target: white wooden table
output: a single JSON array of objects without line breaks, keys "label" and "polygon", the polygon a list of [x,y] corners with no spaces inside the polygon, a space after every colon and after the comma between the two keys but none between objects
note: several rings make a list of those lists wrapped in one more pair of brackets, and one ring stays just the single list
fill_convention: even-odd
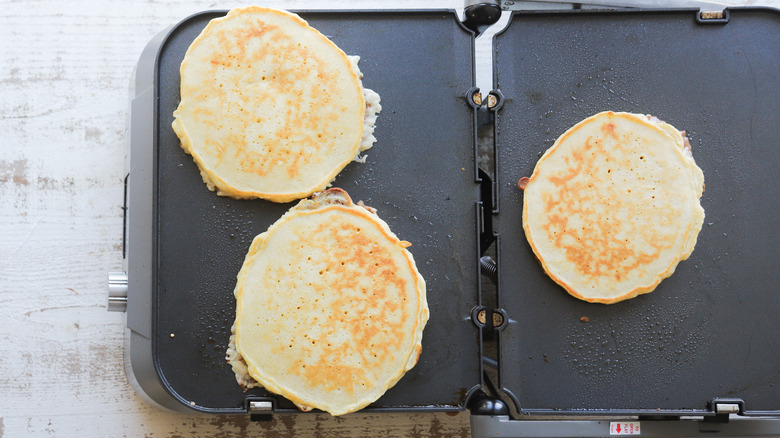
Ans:
[{"label": "white wooden table", "polygon": [[[143,47],[157,32],[195,12],[210,9],[227,9],[243,3],[199,0],[66,1],[28,1],[0,0],[0,437],[43,436],[80,437],[147,437],[168,438],[192,436],[374,436],[448,437],[469,435],[468,414],[353,414],[337,418],[326,415],[275,415],[270,422],[250,422],[247,416],[224,417],[165,413],[145,405],[128,384],[123,367],[123,315],[106,311],[106,272],[121,269],[123,180],[129,79]],[[463,1],[409,0],[385,4],[374,1],[341,1],[264,1],[267,6],[295,9],[376,8],[462,8]],[[780,7],[780,0],[771,0],[771,6]],[[485,81],[480,88],[489,89],[491,84]]]}]

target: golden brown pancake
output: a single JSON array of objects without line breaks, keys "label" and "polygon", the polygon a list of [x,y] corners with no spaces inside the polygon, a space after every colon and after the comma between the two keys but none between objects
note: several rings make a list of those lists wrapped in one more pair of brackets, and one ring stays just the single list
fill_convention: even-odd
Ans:
[{"label": "golden brown pancake", "polygon": [[584,120],[565,132],[539,160],[532,175],[524,184],[523,226],[527,239],[547,274],[573,296],[586,301],[610,304],[653,291],[660,282],[674,272],[679,262],[688,258],[694,247],[705,216],[700,201],[704,186],[703,173],[694,161],[690,148],[680,131],[657,119],[630,113],[602,112]]},{"label": "golden brown pancake", "polygon": [[237,302],[236,318],[227,357],[232,366],[239,384],[246,388],[257,384],[292,401],[302,410],[317,408],[335,415],[356,411],[375,401],[417,363],[421,350],[422,331],[428,319],[425,283],[408,249],[409,243],[398,239],[372,209],[354,204],[343,189],[330,189],[296,205],[266,231],[255,238],[238,275],[235,295]]},{"label": "golden brown pancake", "polygon": [[358,153],[372,147],[374,123],[381,108],[378,94],[363,88],[356,57],[349,57],[332,42],[293,13],[258,7],[232,9],[226,16],[211,20],[188,49],[181,65],[181,102],[174,114],[173,128],[180,140],[182,148],[193,157],[208,188],[222,195],[240,199],[261,198],[276,202],[288,202],[324,189],[349,162],[358,158]]}]

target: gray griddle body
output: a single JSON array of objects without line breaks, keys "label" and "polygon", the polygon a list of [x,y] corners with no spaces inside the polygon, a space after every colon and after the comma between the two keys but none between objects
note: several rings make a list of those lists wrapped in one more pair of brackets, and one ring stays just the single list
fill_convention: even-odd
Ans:
[{"label": "gray griddle body", "polygon": [[[373,12],[309,12],[303,16],[350,54],[360,54],[366,85],[383,96],[375,144],[366,164],[350,164],[333,183],[375,208],[401,238],[414,242],[412,250],[429,287],[431,315],[419,364],[369,410],[463,410],[484,380],[481,360],[485,327],[473,322],[473,311],[483,303],[478,270],[480,231],[491,223],[498,253],[497,307],[506,322],[487,337],[498,339],[498,386],[520,415],[674,416],[687,415],[715,416],[713,399],[739,399],[742,415],[780,415],[780,298],[775,261],[780,260],[777,229],[778,191],[771,181],[780,169],[776,126],[780,126],[778,12],[769,10],[735,9],[725,24],[702,23],[694,10],[622,12],[516,13],[494,43],[494,87],[503,98],[493,111],[495,138],[492,196],[482,195],[476,155],[477,110],[467,97],[474,87],[474,34],[462,27],[453,11]],[[266,401],[273,412],[296,411],[292,403],[257,388],[244,394],[235,383],[223,356],[234,314],[232,288],[249,242],[291,207],[262,201],[232,201],[207,191],[191,158],[182,152],[169,124],[178,101],[178,66],[188,45],[208,20],[225,12],[208,12],[191,17],[151,41],[138,64],[131,116],[129,175],[127,182],[128,373],[141,393],[166,409],[218,413],[247,413],[250,400]],[[688,131],[708,185],[702,203],[708,215],[694,255],[652,294],[612,306],[590,305],[569,297],[544,275],[521,233],[522,194],[513,187],[519,177],[529,175],[539,155],[566,127],[602,109],[652,113]]]}]

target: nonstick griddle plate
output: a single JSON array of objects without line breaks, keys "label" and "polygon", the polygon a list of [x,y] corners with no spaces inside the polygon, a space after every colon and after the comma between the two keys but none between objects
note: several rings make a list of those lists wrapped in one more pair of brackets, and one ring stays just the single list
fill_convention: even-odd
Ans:
[{"label": "nonstick griddle plate", "polygon": [[[365,164],[350,163],[333,184],[346,190],[356,202],[360,200],[373,207],[401,239],[410,241],[417,266],[427,282],[430,319],[423,335],[423,350],[417,365],[370,408],[422,410],[462,409],[468,394],[480,380],[479,333],[467,317],[478,300],[477,200],[479,187],[475,179],[475,116],[464,95],[474,84],[474,34],[462,27],[453,11],[419,11],[411,12],[309,12],[300,14],[349,54],[360,54],[365,86],[380,93],[382,107],[375,133],[377,140]],[[179,102],[179,66],[188,46],[211,18],[224,15],[225,11],[198,14],[177,25],[163,44],[157,62],[156,108],[155,247],[153,305],[153,350],[158,372],[168,391],[188,406],[210,412],[244,412],[245,396],[269,396],[262,388],[243,393],[224,358],[235,310],[233,291],[237,275],[253,237],[262,232],[294,204],[275,204],[259,200],[240,201],[219,197],[206,188],[191,157],[184,154],[171,127],[172,114]],[[275,410],[296,409],[291,403],[277,396]]]},{"label": "nonstick griddle plate", "polygon": [[[513,397],[519,411],[532,414],[569,413],[681,414],[708,411],[708,401],[718,397],[743,399],[746,413],[780,415],[780,235],[780,185],[776,184],[780,169],[780,13],[774,10],[727,10],[727,22],[698,22],[697,11],[517,13],[494,44],[495,85],[506,98],[496,118],[499,207],[493,223],[499,237],[499,301],[510,321],[500,336],[500,385]],[[521,226],[522,194],[515,185],[520,177],[530,176],[540,156],[566,128],[602,110],[627,111],[654,115],[689,133],[696,162],[704,171],[706,187],[701,203],[707,214],[693,255],[652,293],[613,305],[590,304],[573,298],[546,276],[527,243]]]}]

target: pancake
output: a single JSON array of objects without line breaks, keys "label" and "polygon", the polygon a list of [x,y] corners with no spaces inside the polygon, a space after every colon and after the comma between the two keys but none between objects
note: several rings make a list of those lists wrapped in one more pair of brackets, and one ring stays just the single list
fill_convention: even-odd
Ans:
[{"label": "pancake", "polygon": [[336,416],[361,409],[376,400],[416,364],[421,351],[422,331],[428,319],[425,282],[417,270],[408,242],[399,240],[371,208],[353,204],[347,193],[340,189],[331,189],[301,201],[253,241],[237,278],[235,293],[237,304],[236,316],[227,356],[239,384],[245,388],[259,385],[294,402],[301,410],[320,409]]},{"label": "pancake", "polygon": [[276,202],[287,202],[309,196],[326,188],[343,168],[374,144],[373,132],[377,114],[381,109],[378,94],[362,87],[362,74],[357,66],[358,56],[349,57],[331,41],[295,14],[279,10],[257,7],[232,9],[226,16],[211,20],[189,47],[181,64],[181,102],[174,114],[172,126],[185,152],[191,154],[207,187],[221,195],[239,199],[260,198]]},{"label": "pancake", "polygon": [[618,112],[602,112],[584,120],[565,132],[539,160],[531,177],[524,182],[523,226],[528,242],[548,275],[574,297],[590,302],[611,304],[653,291],[662,280],[674,272],[679,262],[688,258],[693,250],[704,219],[704,211],[699,203],[704,189],[704,176],[694,159],[684,134],[668,124],[648,116]]}]

